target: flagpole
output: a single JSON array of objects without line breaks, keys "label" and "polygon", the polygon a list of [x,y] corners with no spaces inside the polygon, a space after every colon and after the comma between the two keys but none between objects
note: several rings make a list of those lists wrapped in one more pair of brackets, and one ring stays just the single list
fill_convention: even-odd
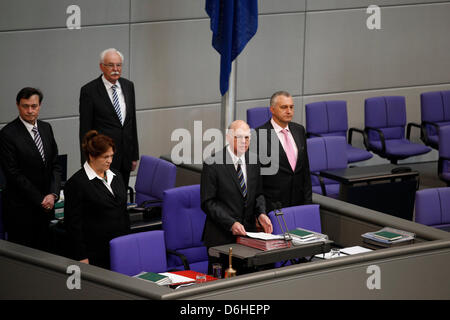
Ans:
[{"label": "flagpole", "polygon": [[228,127],[236,118],[236,92],[237,70],[237,57],[232,63],[231,68],[228,91],[222,96],[221,105],[221,129],[224,134]]}]

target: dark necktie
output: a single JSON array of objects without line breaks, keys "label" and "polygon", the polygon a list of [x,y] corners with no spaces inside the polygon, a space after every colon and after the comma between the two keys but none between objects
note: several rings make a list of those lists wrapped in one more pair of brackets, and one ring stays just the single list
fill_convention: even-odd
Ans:
[{"label": "dark necktie", "polygon": [[238,178],[242,194],[245,199],[247,195],[247,189],[243,173],[241,166],[241,160],[238,161],[237,170]]},{"label": "dark necktie", "polygon": [[34,141],[39,151],[44,162],[45,162],[45,157],[44,153],[43,144],[40,135],[36,126],[35,125],[32,129],[32,131],[34,134]]},{"label": "dark necktie", "polygon": [[121,124],[123,124],[122,115],[120,108],[120,104],[118,96],[116,89],[117,89],[117,85],[113,85],[112,88],[113,92],[112,96],[113,98],[113,105],[115,110],[117,114]]}]

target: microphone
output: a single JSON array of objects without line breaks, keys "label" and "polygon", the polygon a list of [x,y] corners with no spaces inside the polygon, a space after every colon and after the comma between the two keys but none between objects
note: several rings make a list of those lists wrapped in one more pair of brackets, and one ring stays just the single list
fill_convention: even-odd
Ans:
[{"label": "microphone", "polygon": [[[280,227],[281,232],[283,232],[285,241],[291,241],[292,239],[288,231],[289,231],[285,220],[283,212],[281,211],[282,207],[281,201],[280,203],[279,201],[274,203],[275,208],[274,211],[276,217]],[[281,216],[283,220],[285,228],[284,230],[280,221],[279,216]]]}]

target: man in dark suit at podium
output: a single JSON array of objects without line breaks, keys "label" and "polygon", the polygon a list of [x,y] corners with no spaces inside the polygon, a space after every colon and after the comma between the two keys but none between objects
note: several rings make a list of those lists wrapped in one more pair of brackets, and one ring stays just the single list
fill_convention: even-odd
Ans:
[{"label": "man in dark suit at podium", "polygon": [[201,179],[201,208],[207,215],[203,233],[203,240],[207,248],[211,247],[236,242],[236,236],[240,235],[245,236],[247,231],[256,231],[256,219],[260,224],[266,233],[272,233],[272,225],[266,213],[265,202],[262,192],[260,169],[258,163],[250,163],[248,150],[250,139],[250,128],[243,120],[236,120],[230,126],[226,136],[228,145],[221,151],[204,161]]},{"label": "man in dark suit at podium", "polygon": [[60,190],[61,168],[57,159],[58,151],[50,123],[38,120],[43,95],[39,90],[27,87],[22,89],[17,95],[16,102],[20,116],[5,126],[0,133],[0,156],[2,168],[6,179],[6,187],[4,191],[4,220],[9,241],[45,251],[49,251],[49,222],[54,216],[54,206],[59,196]]},{"label": "man in dark suit at podium", "polygon": [[[123,59],[123,55],[115,49],[111,48],[102,52],[100,59],[100,68],[103,74],[101,76],[82,87],[80,93],[79,109],[80,119],[79,137],[81,146],[82,140],[87,132],[91,130],[95,130],[113,139],[116,148],[114,157],[111,167],[120,171],[126,186],[128,186],[130,172],[135,170],[139,156],[136,119],[135,100],[135,94],[133,82],[121,77]],[[83,152],[81,152],[81,164],[85,162]]]},{"label": "man in dark suit at podium", "polygon": [[[267,156],[272,162],[261,166],[261,170],[263,178],[263,188],[266,201],[267,212],[277,209],[281,203],[281,207],[288,207],[312,203],[312,190],[306,140],[306,134],[303,126],[292,121],[294,114],[294,105],[292,96],[287,91],[278,91],[271,96],[270,103],[270,110],[272,114],[272,118],[262,126],[256,129],[257,133],[258,139],[262,138],[261,131],[265,130],[267,139]],[[278,169],[275,174],[264,174],[264,168],[274,166]],[[271,154],[271,141],[278,143],[278,154]],[[259,148],[259,157],[261,160],[261,148]],[[259,146],[262,142],[258,141]]]}]

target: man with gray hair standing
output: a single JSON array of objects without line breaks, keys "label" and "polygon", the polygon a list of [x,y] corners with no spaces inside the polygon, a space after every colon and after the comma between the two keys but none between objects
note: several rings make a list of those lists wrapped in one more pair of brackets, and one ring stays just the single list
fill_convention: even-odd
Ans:
[{"label": "man with gray hair standing", "polygon": [[[121,77],[124,56],[118,50],[111,48],[103,51],[100,56],[100,68],[102,75],[82,87],[80,93],[79,107],[80,121],[79,133],[80,147],[85,134],[91,130],[96,130],[101,133],[112,138],[115,144],[115,154],[111,167],[120,171],[127,187],[129,182],[130,172],[135,170],[139,156],[136,119],[135,98],[134,83]],[[81,161],[83,165],[85,159],[81,151]]]}]

